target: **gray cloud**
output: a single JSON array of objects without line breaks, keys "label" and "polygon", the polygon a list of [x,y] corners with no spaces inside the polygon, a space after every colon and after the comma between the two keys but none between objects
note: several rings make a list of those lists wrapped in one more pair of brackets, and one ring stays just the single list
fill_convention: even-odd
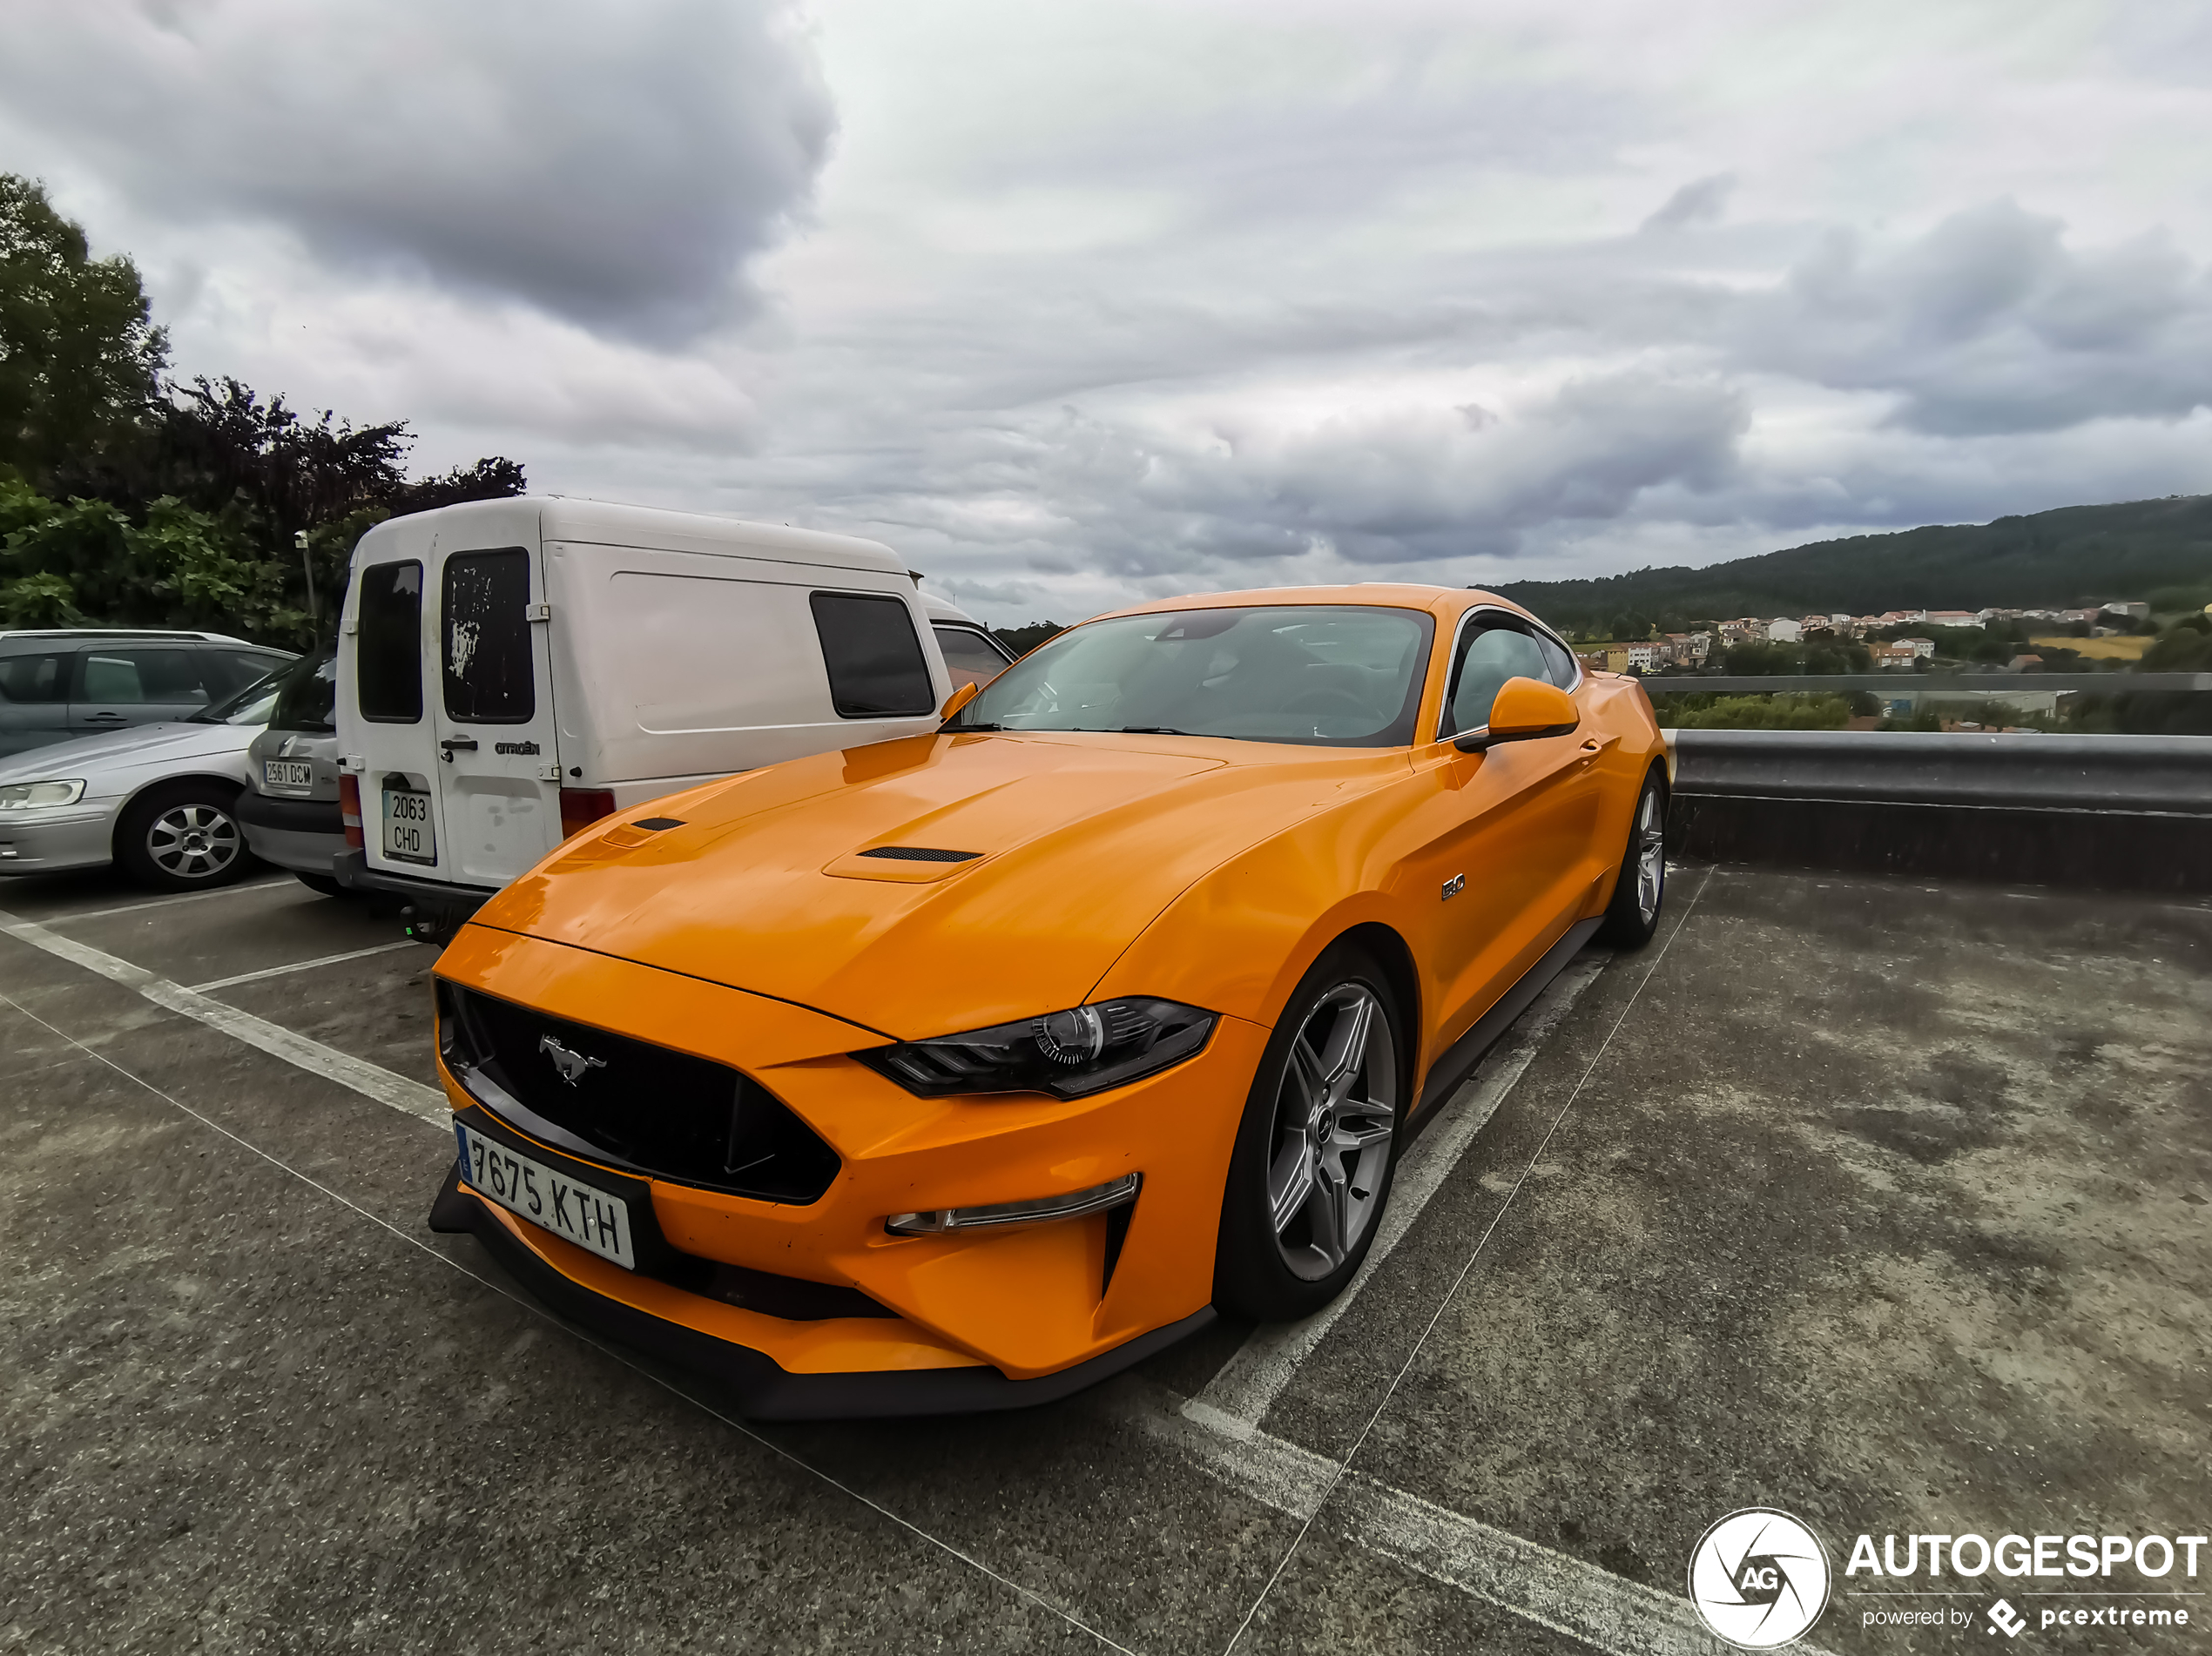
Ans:
[{"label": "gray cloud", "polygon": [[1703,178],[1683,185],[1659,209],[1642,222],[1642,233],[1658,233],[1721,219],[1737,180],[1733,173],[1723,173]]},{"label": "gray cloud", "polygon": [[1744,359],[1835,388],[1892,392],[1898,399],[1893,420],[1910,430],[1947,435],[2059,430],[2104,417],[2177,418],[2212,401],[2212,282],[2161,232],[2090,252],[2068,248],[2062,223],[2002,200],[1952,214],[1912,243],[1869,258],[1855,236],[1836,231],[1798,262],[1771,301],[1743,307],[1739,340]]},{"label": "gray cloud", "polygon": [[630,0],[617,8],[572,0],[398,0],[312,6],[246,0],[195,5],[72,0],[12,17],[0,84],[16,116],[62,137],[147,214],[192,220],[266,220],[289,228],[327,261],[424,275],[435,283],[523,301],[593,330],[664,345],[741,314],[752,299],[742,270],[805,205],[835,124],[828,96],[783,0]]}]

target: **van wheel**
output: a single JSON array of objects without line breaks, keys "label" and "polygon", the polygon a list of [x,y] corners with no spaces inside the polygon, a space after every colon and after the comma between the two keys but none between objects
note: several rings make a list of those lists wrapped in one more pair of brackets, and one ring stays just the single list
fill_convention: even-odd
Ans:
[{"label": "van wheel", "polygon": [[239,878],[256,865],[233,813],[238,790],[211,780],[185,780],[150,788],[125,809],[118,823],[114,842],[115,860],[138,883],[162,891],[211,889]]},{"label": "van wheel", "polygon": [[1291,998],[1258,1069],[1229,1168],[1217,1249],[1214,1303],[1231,1316],[1266,1323],[1311,1316],[1342,1292],[1366,1257],[1389,1196],[1405,1107],[1402,1025],[1388,979],[1366,953],[1341,945],[1325,953]]}]

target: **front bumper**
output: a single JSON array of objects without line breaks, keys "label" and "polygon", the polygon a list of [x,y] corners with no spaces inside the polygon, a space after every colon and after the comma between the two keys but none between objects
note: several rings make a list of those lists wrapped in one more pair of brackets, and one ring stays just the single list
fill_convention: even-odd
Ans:
[{"label": "front bumper", "polygon": [[239,794],[234,811],[250,851],[264,861],[297,872],[327,875],[333,873],[336,859],[347,848],[341,810],[338,802],[273,797],[249,786]]},{"label": "front bumper", "polygon": [[[764,1414],[926,1413],[1022,1406],[1084,1386],[1200,1327],[1211,1316],[1213,1260],[1229,1154],[1267,1032],[1238,1019],[1223,1018],[1205,1049],[1182,1065],[1096,1098],[1070,1102],[1032,1095],[919,1100],[846,1055],[884,1038],[807,1009],[540,939],[469,926],[440,960],[440,976],[573,1023],[594,1026],[738,1067],[772,1093],[836,1150],[842,1165],[826,1194],[805,1205],[750,1198],[655,1178],[648,1181],[651,1215],[669,1246],[696,1259],[860,1291],[891,1315],[792,1322],[705,1296],[606,1262],[475,1195],[455,1175],[440,1200],[440,1226],[469,1229],[548,1301],[589,1325],[721,1376]],[[1142,1194],[1129,1209],[1002,1229],[900,1237],[884,1229],[891,1214],[1051,1196],[1097,1185],[1132,1171],[1143,1174]],[[516,1133],[529,1154],[590,1168],[597,1163]],[[481,1108],[442,1062],[440,1074],[456,1113]]]},{"label": "front bumper", "polygon": [[0,875],[37,874],[103,865],[111,862],[114,821],[121,799],[99,799],[57,809],[0,812]]}]

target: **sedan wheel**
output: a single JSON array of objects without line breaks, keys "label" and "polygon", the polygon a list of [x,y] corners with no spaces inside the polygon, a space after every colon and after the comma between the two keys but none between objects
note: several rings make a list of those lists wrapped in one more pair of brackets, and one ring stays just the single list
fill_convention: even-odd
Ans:
[{"label": "sedan wheel", "polygon": [[1375,993],[1359,983],[1345,983],[1330,991],[1312,1010],[1291,1042],[1276,1106],[1274,1154],[1266,1174],[1268,1206],[1278,1249],[1284,1264],[1302,1281],[1321,1281],[1339,1270],[1365,1237],[1378,1214],[1398,1108],[1398,1066],[1389,1022]]},{"label": "sedan wheel", "polygon": [[194,803],[177,804],[156,818],[146,834],[147,857],[160,869],[175,878],[194,881],[213,880],[232,867],[243,846],[239,829],[228,814],[210,804]]},{"label": "sedan wheel", "polygon": [[1647,778],[1637,801],[1614,892],[1599,935],[1602,940],[1626,949],[1641,948],[1655,934],[1665,892],[1667,796],[1662,778],[1656,771]]},{"label": "sedan wheel", "polygon": [[205,889],[239,878],[256,865],[234,815],[235,790],[212,779],[189,778],[149,789],[131,803],[118,819],[114,843],[116,860],[140,883],[169,892]]}]

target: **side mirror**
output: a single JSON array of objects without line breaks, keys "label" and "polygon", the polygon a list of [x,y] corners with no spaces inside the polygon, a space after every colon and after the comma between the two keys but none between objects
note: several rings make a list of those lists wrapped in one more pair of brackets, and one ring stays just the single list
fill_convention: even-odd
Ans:
[{"label": "side mirror", "polygon": [[1570,696],[1556,686],[1525,677],[1509,678],[1495,696],[1487,726],[1454,737],[1454,745],[1462,751],[1480,752],[1503,743],[1568,734],[1579,725],[1579,712]]},{"label": "side mirror", "polygon": [[955,689],[944,703],[940,714],[941,719],[948,720],[955,715],[980,693],[982,687],[981,682],[972,681]]}]

